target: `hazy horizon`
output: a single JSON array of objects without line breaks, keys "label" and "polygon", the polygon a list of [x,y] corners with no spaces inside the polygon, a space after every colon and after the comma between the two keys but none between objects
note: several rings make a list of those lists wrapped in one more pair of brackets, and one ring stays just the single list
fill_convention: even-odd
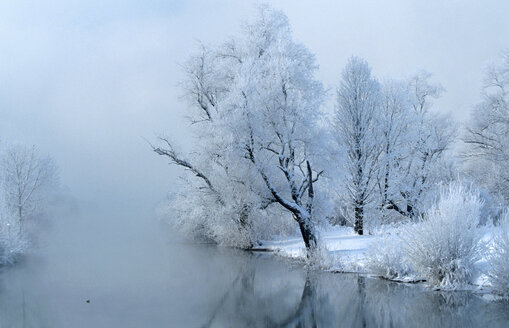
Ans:
[{"label": "hazy horizon", "polygon": [[[148,2],[124,1],[30,1],[0,2],[0,100],[0,137],[2,143],[21,142],[37,145],[42,151],[54,157],[60,168],[62,182],[77,199],[104,205],[127,206],[150,208],[171,189],[172,181],[181,173],[180,168],[167,166],[167,161],[151,152],[145,139],[154,140],[157,134],[166,133],[184,149],[192,144],[184,116],[187,105],[180,97],[181,93],[178,84],[182,77],[179,65],[197,50],[199,41],[208,44],[218,43],[240,30],[241,22],[253,16],[258,1],[241,2],[237,1],[154,1]],[[501,51],[509,48],[509,41],[500,36],[509,35],[509,2],[493,1],[450,1],[442,3],[395,1],[381,3],[376,1],[360,1],[353,4],[333,1],[304,1],[276,0],[268,3],[287,14],[296,40],[303,43],[315,54],[320,67],[318,78],[332,91],[349,56],[356,55],[366,58],[379,78],[403,78],[422,68],[433,73],[433,80],[441,83],[447,91],[437,105],[441,111],[450,112],[458,120],[465,120],[472,106],[479,101],[484,65],[499,58]]]}]

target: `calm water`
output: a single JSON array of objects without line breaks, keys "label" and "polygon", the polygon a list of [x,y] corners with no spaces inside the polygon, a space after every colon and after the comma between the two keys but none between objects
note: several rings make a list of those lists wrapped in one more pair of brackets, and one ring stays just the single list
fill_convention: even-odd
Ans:
[{"label": "calm water", "polygon": [[281,327],[437,327],[509,327],[509,303],[489,302],[480,297],[467,293],[441,293],[428,291],[419,285],[402,285],[356,275],[308,272],[298,265],[263,254],[250,254],[240,251],[203,245],[192,245],[174,242],[149,218],[141,220],[142,214],[110,215],[91,213],[74,218],[63,220],[41,239],[39,253],[28,256],[23,262],[12,268],[3,269],[0,275],[0,327]]}]

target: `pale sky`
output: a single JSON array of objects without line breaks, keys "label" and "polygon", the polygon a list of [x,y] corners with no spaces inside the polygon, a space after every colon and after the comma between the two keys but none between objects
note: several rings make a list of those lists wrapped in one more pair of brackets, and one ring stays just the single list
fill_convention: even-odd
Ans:
[{"label": "pale sky", "polygon": [[[179,67],[197,48],[198,41],[208,44],[218,43],[239,31],[241,22],[252,16],[258,2],[254,0],[185,1],[169,0],[136,1],[132,0],[58,0],[52,1],[0,0],[0,138],[3,142],[23,142],[38,145],[42,151],[53,156],[61,169],[61,180],[78,199],[103,204],[151,207],[163,197],[181,171],[151,152],[144,139],[154,140],[155,134],[166,133],[186,149],[194,142],[187,132],[188,124],[183,117],[188,104],[181,100],[178,82],[183,78]],[[374,1],[308,1],[275,0],[267,2],[288,14],[296,39],[304,44],[315,54],[320,68],[317,76],[331,91],[338,82],[341,70],[349,56],[358,55],[368,60],[375,75],[381,78],[404,78],[421,68],[434,73],[434,80],[441,83],[447,91],[437,105],[441,111],[450,112],[459,120],[465,120],[471,108],[478,100],[485,65],[499,58],[501,51],[509,48],[509,1],[416,1],[406,0]]]}]

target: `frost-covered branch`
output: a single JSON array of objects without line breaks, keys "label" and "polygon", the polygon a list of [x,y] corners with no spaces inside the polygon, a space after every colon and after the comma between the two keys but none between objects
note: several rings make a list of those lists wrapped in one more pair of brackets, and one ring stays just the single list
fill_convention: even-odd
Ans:
[{"label": "frost-covered branch", "polygon": [[220,203],[223,203],[221,196],[212,184],[209,178],[193,165],[188,161],[183,159],[176,153],[168,139],[161,137],[158,138],[167,144],[167,148],[156,147],[151,145],[153,151],[159,155],[165,156],[169,158],[171,163],[182,167],[187,170],[191,171],[194,175],[202,180],[206,184],[207,188],[217,196]]}]

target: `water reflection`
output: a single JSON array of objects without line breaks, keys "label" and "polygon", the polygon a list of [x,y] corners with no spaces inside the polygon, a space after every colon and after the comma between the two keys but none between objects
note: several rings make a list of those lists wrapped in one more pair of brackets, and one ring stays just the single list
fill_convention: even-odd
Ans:
[{"label": "water reflection", "polygon": [[274,265],[271,260],[251,256],[241,267],[237,275],[215,306],[207,319],[200,327],[332,327],[336,326],[349,327],[509,327],[509,304],[505,302],[490,302],[477,295],[467,292],[446,293],[426,290],[422,285],[405,285],[353,274],[332,274],[308,271],[286,264]]},{"label": "water reflection", "polygon": [[122,231],[114,221],[108,227],[104,217],[94,215],[88,219],[62,226],[50,235],[38,254],[31,255],[25,261],[12,268],[4,268],[0,273],[0,327],[427,327],[509,327],[509,302],[488,302],[480,296],[465,292],[443,293],[430,291],[419,285],[405,285],[352,274],[332,274],[306,270],[297,264],[265,254],[251,254],[238,250],[209,246],[170,242],[158,226],[140,226],[137,220],[122,216]]}]

